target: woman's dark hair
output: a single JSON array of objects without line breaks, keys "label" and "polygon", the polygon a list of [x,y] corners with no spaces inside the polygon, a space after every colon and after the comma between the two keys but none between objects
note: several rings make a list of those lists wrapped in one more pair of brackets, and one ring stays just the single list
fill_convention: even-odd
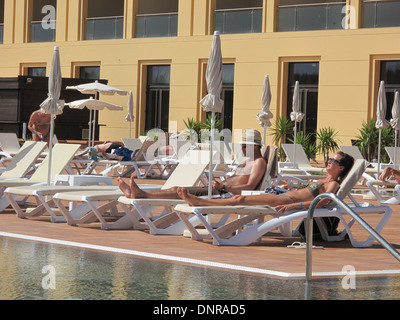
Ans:
[{"label": "woman's dark hair", "polygon": [[342,157],[343,158],[339,161],[339,165],[342,166],[344,166],[344,168],[340,174],[339,175],[339,183],[341,183],[344,179],[345,177],[351,169],[354,164],[354,158],[350,155],[341,151],[340,151],[336,153]]}]

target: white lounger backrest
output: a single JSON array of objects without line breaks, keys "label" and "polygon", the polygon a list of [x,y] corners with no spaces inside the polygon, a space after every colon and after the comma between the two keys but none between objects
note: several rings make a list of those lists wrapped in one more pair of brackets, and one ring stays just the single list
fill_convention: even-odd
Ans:
[{"label": "white lounger backrest", "polygon": [[337,193],[336,193],[339,198],[343,200],[349,193],[350,195],[351,190],[357,183],[362,176],[368,166],[368,162],[366,160],[362,159],[357,159],[354,164],[352,168],[345,178],[344,180],[341,184],[339,189]]},{"label": "white lounger backrest", "polygon": [[143,143],[140,139],[128,138],[122,138],[122,140],[126,148],[130,149],[130,150],[134,151],[141,148],[143,144]]},{"label": "white lounger backrest", "polygon": [[[52,152],[51,175],[50,173],[51,181],[54,181],[55,176],[62,173],[71,161],[81,146],[77,144],[62,144],[58,143],[53,147]],[[38,181],[43,182],[47,181],[49,160],[49,154],[46,157],[31,177],[30,181],[34,182]]]},{"label": "white lounger backrest", "polygon": [[20,149],[20,147],[17,135],[14,133],[0,133],[0,145],[2,150],[12,156],[17,153]]},{"label": "white lounger backrest", "polygon": [[360,149],[356,146],[339,146],[340,150],[350,155],[356,159],[364,159],[363,155],[361,154]]},{"label": "white lounger backrest", "polygon": [[[282,144],[282,147],[290,162],[296,162],[299,166],[300,167],[311,167],[310,161],[309,160],[301,144],[296,144],[295,148],[296,152],[295,156],[294,153],[294,145],[292,144]],[[295,159],[294,160],[294,155],[295,157]]]},{"label": "white lounger backrest", "polygon": [[4,179],[19,178],[24,177],[32,167],[37,159],[41,154],[47,145],[46,142],[26,141],[16,155],[12,158],[5,171],[1,174],[0,179]]},{"label": "white lounger backrest", "polygon": [[191,187],[196,185],[199,181],[209,164],[210,156],[210,150],[189,150],[185,157],[181,161],[174,170],[165,183],[162,188],[163,190],[178,186],[181,187]]}]

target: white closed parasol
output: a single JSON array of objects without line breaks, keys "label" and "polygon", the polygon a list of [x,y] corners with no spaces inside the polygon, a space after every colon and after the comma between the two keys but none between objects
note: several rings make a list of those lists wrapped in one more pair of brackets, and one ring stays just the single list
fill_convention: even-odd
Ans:
[{"label": "white closed parasol", "polygon": [[208,93],[200,102],[204,111],[212,113],[211,122],[210,154],[209,174],[208,197],[211,198],[212,192],[212,169],[213,147],[214,140],[215,120],[215,112],[221,112],[223,107],[223,100],[221,99],[222,81],[222,58],[220,36],[219,32],[215,30],[214,34],[211,51],[207,66],[206,75],[207,89]]},{"label": "white closed parasol", "polygon": [[296,152],[297,132],[297,122],[301,122],[302,121],[304,117],[304,113],[301,112],[300,97],[299,81],[296,81],[294,90],[292,106],[292,111],[290,115],[291,119],[295,123],[294,128],[294,142],[293,149],[294,147],[293,156],[293,167],[297,169],[296,160]]},{"label": "white closed parasol", "polygon": [[270,84],[268,75],[266,75],[264,80],[264,84],[262,96],[261,102],[262,100],[261,110],[262,111],[257,114],[257,119],[259,120],[259,124],[264,128],[264,146],[266,143],[266,135],[267,127],[271,127],[271,119],[273,118],[273,114],[270,111],[270,105],[272,96],[271,95]]},{"label": "white closed parasol", "polygon": [[386,94],[384,81],[382,81],[381,80],[378,94],[377,105],[377,120],[375,125],[377,129],[379,129],[378,153],[378,167],[377,172],[379,178],[380,172],[380,167],[381,157],[380,153],[381,149],[381,131],[386,128],[390,125],[389,121],[386,120],[386,113],[387,107]]},{"label": "white closed parasol", "polygon": [[51,115],[50,131],[49,144],[49,158],[48,175],[47,184],[50,185],[51,176],[52,158],[52,150],[54,131],[54,122],[56,116],[62,114],[64,106],[64,101],[60,100],[60,96],[62,83],[62,79],[60,61],[59,47],[54,47],[53,56],[52,60],[49,74],[48,87],[48,96],[46,100],[42,102],[40,106],[44,111],[46,113]]}]

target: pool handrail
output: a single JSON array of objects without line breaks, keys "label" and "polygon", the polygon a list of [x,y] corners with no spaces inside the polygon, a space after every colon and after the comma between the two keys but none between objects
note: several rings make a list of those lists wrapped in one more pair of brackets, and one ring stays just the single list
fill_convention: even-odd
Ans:
[{"label": "pool handrail", "polygon": [[310,281],[312,278],[312,256],[313,236],[312,238],[313,230],[313,217],[315,209],[317,205],[322,199],[329,198],[332,200],[356,221],[374,238],[387,250],[400,262],[400,253],[395,249],[377,232],[364,220],[355,212],[344,202],[335,194],[331,193],[322,193],[315,198],[312,202],[309,208],[307,217],[306,230],[306,281]]}]

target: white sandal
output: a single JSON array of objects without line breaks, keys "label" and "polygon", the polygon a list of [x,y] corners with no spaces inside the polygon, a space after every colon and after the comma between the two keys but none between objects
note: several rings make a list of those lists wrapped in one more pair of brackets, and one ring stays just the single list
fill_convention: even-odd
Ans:
[{"label": "white sandal", "polygon": [[[296,248],[305,249],[307,246],[308,245],[304,242],[300,242],[296,241],[297,242],[294,242],[290,245],[286,246],[292,248]],[[324,247],[322,246],[317,246],[313,245],[312,248],[313,249],[324,249]]]}]

